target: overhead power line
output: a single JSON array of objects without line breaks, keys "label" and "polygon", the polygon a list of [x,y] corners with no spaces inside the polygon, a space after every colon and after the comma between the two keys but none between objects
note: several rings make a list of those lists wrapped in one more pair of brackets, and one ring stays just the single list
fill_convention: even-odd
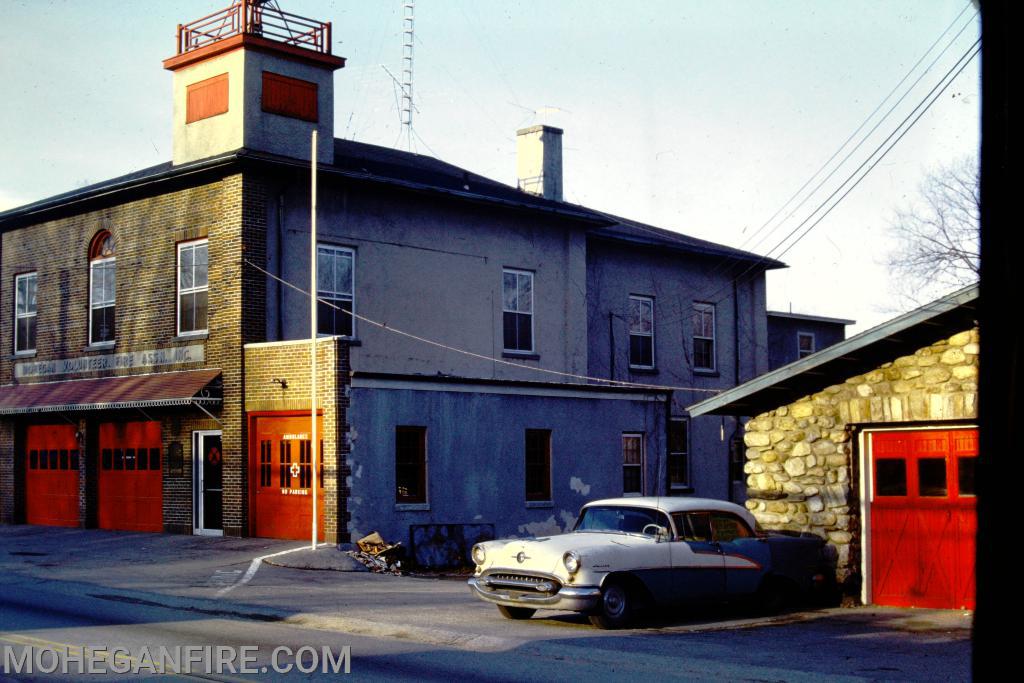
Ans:
[{"label": "overhead power line", "polygon": [[[663,391],[668,390],[675,390],[708,393],[719,393],[723,390],[692,387],[656,385],[629,382],[560,371],[523,364],[478,353],[456,347],[406,331],[356,313],[352,311],[346,311],[333,303],[317,297],[318,302],[336,310],[342,311],[356,319],[397,335],[425,344],[470,357],[506,366],[515,367],[541,373],[590,382],[604,383],[610,386]],[[246,258],[243,262],[276,281],[308,297],[311,292],[270,272]]]}]

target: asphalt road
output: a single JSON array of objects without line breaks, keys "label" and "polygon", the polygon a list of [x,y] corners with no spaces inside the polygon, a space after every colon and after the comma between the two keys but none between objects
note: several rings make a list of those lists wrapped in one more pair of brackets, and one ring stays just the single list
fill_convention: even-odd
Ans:
[{"label": "asphalt road", "polygon": [[[101,660],[96,668],[135,667],[142,675],[152,671],[145,656],[195,646],[196,663],[187,677],[185,665],[174,667],[180,679],[225,680],[336,678],[313,666],[325,651],[338,662],[347,650],[350,676],[357,680],[621,680],[636,679],[797,681],[824,680],[970,680],[970,616],[955,612],[869,608],[795,612],[770,621],[723,609],[658,614],[633,630],[614,632],[595,630],[579,615],[542,612],[524,623],[504,620],[493,607],[472,599],[463,580],[304,570],[262,565],[244,585],[239,582],[255,558],[289,546],[251,539],[205,539],[88,531],[53,532],[23,527],[0,527],[0,680],[7,655],[58,649],[84,658],[85,650],[124,648],[117,658]],[[235,661],[205,672],[218,651],[200,647],[221,648],[221,658]],[[243,653],[252,674],[239,673]],[[289,672],[274,671],[275,650],[278,666],[293,666]],[[106,675],[95,680],[124,680],[126,676]],[[43,679],[62,678],[57,674],[28,677]],[[74,667],[66,678],[81,679]]]}]

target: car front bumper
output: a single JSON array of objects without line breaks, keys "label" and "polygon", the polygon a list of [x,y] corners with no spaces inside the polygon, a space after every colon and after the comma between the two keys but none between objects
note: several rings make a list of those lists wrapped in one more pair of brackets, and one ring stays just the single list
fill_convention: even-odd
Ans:
[{"label": "car front bumper", "polygon": [[536,594],[500,587],[493,587],[488,584],[486,577],[472,577],[468,581],[471,592],[480,599],[498,605],[536,609],[546,609],[583,612],[593,611],[599,605],[601,597],[600,588],[593,586],[564,586],[554,595]]}]

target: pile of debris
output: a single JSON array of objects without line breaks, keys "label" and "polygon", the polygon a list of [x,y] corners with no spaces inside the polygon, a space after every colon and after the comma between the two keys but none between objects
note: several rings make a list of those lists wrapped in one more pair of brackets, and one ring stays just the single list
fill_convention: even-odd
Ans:
[{"label": "pile of debris", "polygon": [[348,551],[349,555],[374,572],[398,575],[402,575],[402,558],[404,554],[404,549],[401,542],[390,544],[385,541],[378,532],[374,531],[360,539],[356,543],[357,550]]}]

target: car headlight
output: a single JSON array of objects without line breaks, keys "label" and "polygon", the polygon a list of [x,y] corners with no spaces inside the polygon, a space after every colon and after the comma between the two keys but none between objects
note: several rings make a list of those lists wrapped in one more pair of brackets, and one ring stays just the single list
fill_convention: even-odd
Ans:
[{"label": "car headlight", "polygon": [[562,556],[563,564],[570,575],[574,574],[581,568],[581,560],[579,555],[574,551],[568,551]]},{"label": "car headlight", "polygon": [[486,552],[484,548],[481,544],[476,544],[472,547],[471,554],[472,558],[476,565],[483,565],[486,559]]}]

